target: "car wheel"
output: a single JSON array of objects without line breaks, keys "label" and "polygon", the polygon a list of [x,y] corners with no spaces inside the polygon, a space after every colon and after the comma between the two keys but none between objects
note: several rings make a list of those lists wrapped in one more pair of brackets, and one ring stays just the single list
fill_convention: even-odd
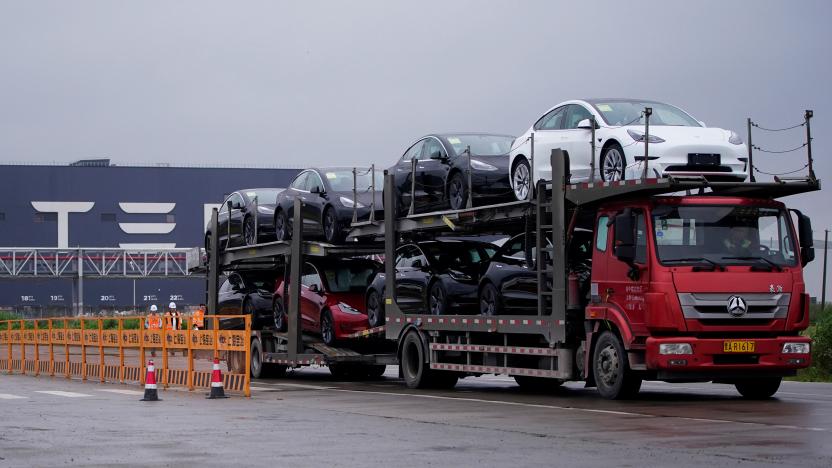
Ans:
[{"label": "car wheel", "polygon": [[258,241],[256,233],[255,224],[253,216],[249,216],[245,218],[243,230],[244,230],[244,241],[246,246],[257,245]]},{"label": "car wheel", "polygon": [[746,399],[758,400],[767,399],[773,396],[778,390],[782,381],[782,377],[776,377],[772,378],[765,378],[739,381],[734,384],[738,392]]},{"label": "car wheel", "polygon": [[488,316],[500,315],[502,313],[499,292],[495,286],[491,283],[487,283],[480,289],[479,305],[480,303],[480,314]]},{"label": "car wheel", "polygon": [[332,244],[340,244],[343,240],[343,235],[340,228],[334,208],[330,206],[325,209],[322,221],[322,227],[326,241]]},{"label": "car wheel", "polygon": [[275,216],[275,232],[277,241],[288,241],[291,237],[291,231],[286,214],[283,210],[278,210]]},{"label": "car wheel", "polygon": [[512,170],[511,178],[513,190],[516,198],[519,201],[525,201],[529,199],[532,186],[532,178],[529,163],[525,158],[519,157]]},{"label": "car wheel", "polygon": [[599,170],[602,181],[616,181],[624,179],[625,173],[626,162],[623,150],[619,144],[612,144],[604,150],[601,160],[601,164]]},{"label": "car wheel", "polygon": [[595,346],[593,365],[594,376],[598,391],[606,399],[622,399],[634,396],[638,393],[642,382],[641,377],[635,374],[629,367],[626,351],[617,335],[610,331],[605,331],[600,336]]},{"label": "car wheel", "polygon": [[384,308],[379,293],[372,289],[367,296],[366,307],[369,325],[372,328],[384,325],[385,318],[384,317]]},{"label": "car wheel", "polygon": [[446,313],[447,305],[447,294],[439,279],[433,283],[429,289],[427,304],[429,313],[432,315],[443,315]]},{"label": "car wheel", "polygon": [[328,309],[321,312],[320,323],[320,331],[323,342],[327,345],[333,345],[335,341],[335,331],[333,318],[331,313]]},{"label": "car wheel", "polygon": [[461,172],[455,172],[449,181],[447,191],[450,209],[455,210],[460,210],[466,208],[468,196],[468,190],[466,182]]},{"label": "car wheel", "polygon": [[281,298],[277,298],[274,302],[273,307],[274,324],[277,331],[280,332],[285,332],[287,328],[287,323],[286,316],[282,302]]}]

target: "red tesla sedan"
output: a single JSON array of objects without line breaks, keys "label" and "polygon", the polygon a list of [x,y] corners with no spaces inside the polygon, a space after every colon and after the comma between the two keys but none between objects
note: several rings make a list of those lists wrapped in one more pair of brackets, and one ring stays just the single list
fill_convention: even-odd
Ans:
[{"label": "red tesla sedan", "polygon": [[[339,340],[346,339],[349,335],[370,328],[364,302],[364,295],[369,279],[381,267],[380,263],[366,259],[317,259],[313,258],[303,264],[301,279],[301,319],[303,331],[319,335],[328,346]],[[284,290],[288,298],[288,285],[281,280],[274,295],[273,305],[275,326],[279,332],[287,329],[287,301],[284,301]]]}]

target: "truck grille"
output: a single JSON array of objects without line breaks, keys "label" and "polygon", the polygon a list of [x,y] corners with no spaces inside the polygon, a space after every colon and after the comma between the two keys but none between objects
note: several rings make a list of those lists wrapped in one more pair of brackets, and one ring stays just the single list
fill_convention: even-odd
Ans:
[{"label": "truck grille", "polygon": [[[776,294],[762,293],[679,293],[678,295],[685,319],[711,320],[722,319],[733,321],[750,320],[768,320],[786,318],[790,301],[790,293],[780,293]],[[731,315],[728,311],[728,301],[731,296],[740,296],[747,305],[747,310],[744,315],[737,317]]]}]

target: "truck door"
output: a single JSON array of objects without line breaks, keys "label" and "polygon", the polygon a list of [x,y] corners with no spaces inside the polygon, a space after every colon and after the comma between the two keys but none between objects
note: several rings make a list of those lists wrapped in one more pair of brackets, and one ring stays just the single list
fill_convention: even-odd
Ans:
[{"label": "truck door", "polygon": [[[633,210],[633,215],[635,219],[635,257],[632,264],[625,263],[617,258],[614,251],[615,239],[610,242],[606,254],[606,270],[598,280],[598,292],[602,301],[613,305],[624,313],[633,328],[644,323],[644,317],[646,310],[645,298],[648,288],[650,272],[648,268],[648,224],[643,210]],[[614,237],[614,229],[608,229],[607,237]],[[592,278],[596,278],[595,271]]]}]

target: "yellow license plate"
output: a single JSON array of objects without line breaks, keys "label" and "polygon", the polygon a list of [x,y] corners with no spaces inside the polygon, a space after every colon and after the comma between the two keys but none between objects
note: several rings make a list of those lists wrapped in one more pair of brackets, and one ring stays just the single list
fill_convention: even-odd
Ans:
[{"label": "yellow license plate", "polygon": [[727,340],[723,342],[723,351],[727,353],[750,353],[755,352],[756,348],[756,343],[753,341]]}]

